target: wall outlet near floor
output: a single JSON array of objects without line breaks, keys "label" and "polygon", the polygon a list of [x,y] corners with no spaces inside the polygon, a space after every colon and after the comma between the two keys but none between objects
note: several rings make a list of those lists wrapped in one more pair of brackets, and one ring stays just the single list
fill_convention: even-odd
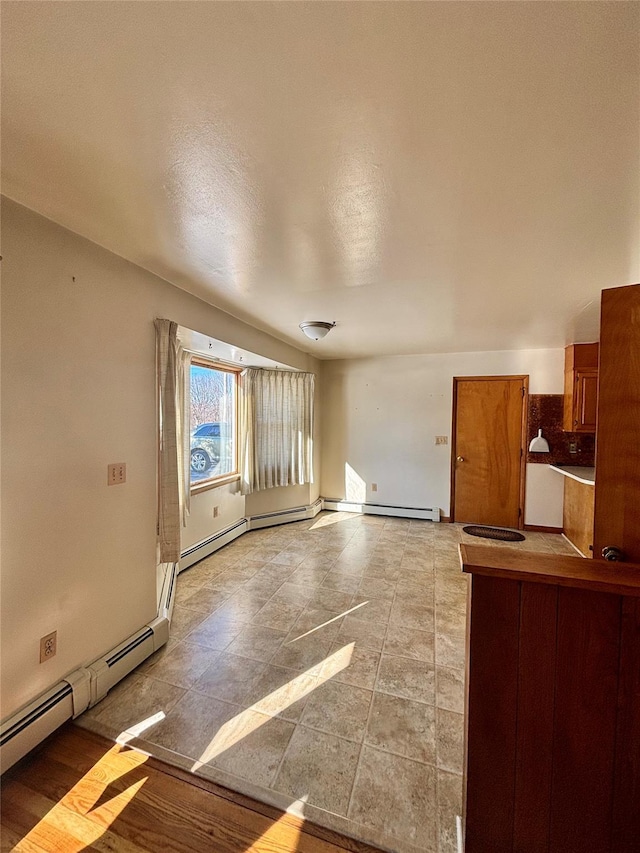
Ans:
[{"label": "wall outlet near floor", "polygon": [[40,639],[40,664],[54,657],[57,652],[57,630],[46,635]]},{"label": "wall outlet near floor", "polygon": [[378,488],[378,484],[376,483],[372,483],[371,486],[371,491],[373,492],[377,492]]},{"label": "wall outlet near floor", "polygon": [[217,518],[219,515],[219,508],[218,506],[214,506],[213,509],[213,518]]},{"label": "wall outlet near floor", "polygon": [[444,436],[440,435],[441,436],[435,436],[435,445],[447,445],[448,443],[448,436]]},{"label": "wall outlet near floor", "polygon": [[121,484],[126,482],[126,463],[112,463],[108,465],[108,485],[112,485]]}]

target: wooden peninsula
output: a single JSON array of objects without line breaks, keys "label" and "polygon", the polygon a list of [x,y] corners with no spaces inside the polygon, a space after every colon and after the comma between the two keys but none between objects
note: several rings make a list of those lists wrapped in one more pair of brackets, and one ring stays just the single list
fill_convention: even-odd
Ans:
[{"label": "wooden peninsula", "polygon": [[465,780],[465,853],[559,853],[637,853],[640,836],[640,565],[550,555],[482,546],[460,545],[462,569],[471,575],[468,635]]}]

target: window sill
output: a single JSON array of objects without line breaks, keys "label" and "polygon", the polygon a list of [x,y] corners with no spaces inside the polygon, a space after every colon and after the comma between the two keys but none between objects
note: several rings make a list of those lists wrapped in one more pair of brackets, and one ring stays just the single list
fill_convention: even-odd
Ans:
[{"label": "window sill", "polygon": [[192,495],[235,482],[240,482],[240,473],[234,473],[209,481],[205,481],[192,485],[190,491]]}]

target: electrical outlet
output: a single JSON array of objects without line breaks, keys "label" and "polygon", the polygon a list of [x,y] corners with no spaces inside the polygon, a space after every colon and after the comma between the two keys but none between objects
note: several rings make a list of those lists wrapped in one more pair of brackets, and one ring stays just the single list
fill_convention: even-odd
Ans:
[{"label": "electrical outlet", "polygon": [[435,436],[435,444],[438,445],[447,445],[448,443],[448,436]]},{"label": "electrical outlet", "polygon": [[218,506],[214,506],[213,509],[213,518],[217,518],[219,514],[219,508]]},{"label": "electrical outlet", "polygon": [[56,655],[57,651],[57,630],[40,639],[40,664],[50,659]]},{"label": "electrical outlet", "polygon": [[112,485],[121,484],[126,482],[126,463],[112,463],[108,465],[108,485]]},{"label": "electrical outlet", "polygon": [[378,488],[378,484],[376,483],[372,483],[371,486],[371,491],[373,492],[377,492]]}]

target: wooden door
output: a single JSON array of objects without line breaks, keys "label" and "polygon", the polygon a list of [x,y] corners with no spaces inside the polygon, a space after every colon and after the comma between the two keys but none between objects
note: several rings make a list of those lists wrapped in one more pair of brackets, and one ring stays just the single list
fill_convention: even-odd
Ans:
[{"label": "wooden door", "polygon": [[507,527],[523,527],[525,412],[528,376],[503,376],[499,377],[454,377],[454,411],[452,461],[452,521]]},{"label": "wooden door", "polygon": [[620,549],[627,561],[640,563],[640,284],[602,291],[598,410],[596,446],[595,512],[594,525],[594,557],[600,558],[604,547],[613,546]]}]

